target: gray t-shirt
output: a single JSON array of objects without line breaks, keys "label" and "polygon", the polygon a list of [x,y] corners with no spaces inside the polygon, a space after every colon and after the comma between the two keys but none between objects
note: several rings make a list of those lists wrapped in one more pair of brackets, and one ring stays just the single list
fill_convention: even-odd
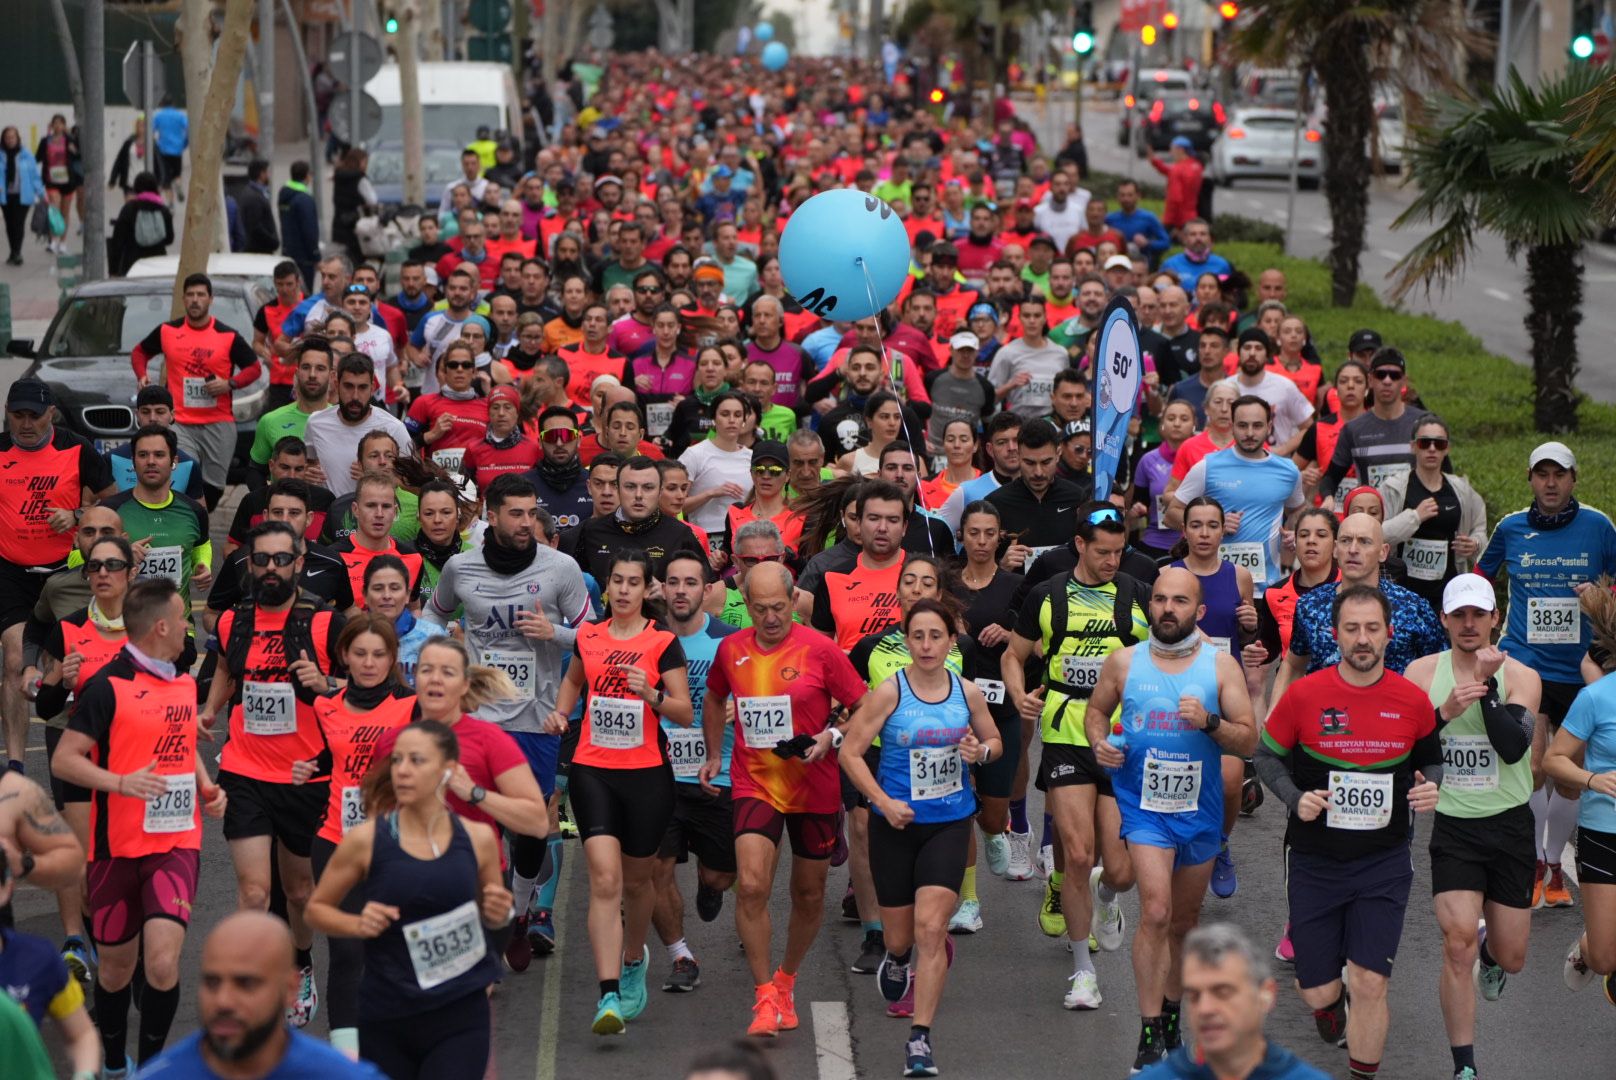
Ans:
[{"label": "gray t-shirt", "polygon": [[[456,554],[443,567],[435,593],[422,612],[423,619],[440,626],[446,626],[455,608],[464,605],[465,642],[476,663],[499,668],[510,675],[520,694],[516,700],[487,703],[471,714],[515,732],[540,733],[543,720],[554,708],[564,665],[573,648],[577,628],[589,614],[589,595],[577,562],[540,542],[531,565],[510,576],[491,571],[480,549]],[[545,641],[528,638],[516,627],[515,616],[521,610],[542,610],[555,629],[554,639]]]},{"label": "gray t-shirt", "polygon": [[944,370],[931,380],[928,390],[931,396],[932,412],[927,429],[928,442],[933,452],[941,452],[944,434],[948,424],[956,420],[967,421],[975,431],[982,429],[984,408],[993,402],[992,394],[974,374],[968,378],[958,378],[952,371]]},{"label": "gray t-shirt", "polygon": [[1349,467],[1355,466],[1360,483],[1378,487],[1391,475],[1410,471],[1415,460],[1411,444],[1414,432],[1427,413],[1413,406],[1406,406],[1401,416],[1392,420],[1384,420],[1372,411],[1366,411],[1343,426],[1335,446],[1332,457],[1320,486],[1323,495],[1334,495]]},{"label": "gray t-shirt", "polygon": [[1005,401],[1007,408],[1029,421],[1050,414],[1054,376],[1071,365],[1065,348],[1048,341],[1037,347],[1029,346],[1024,339],[1016,339],[1000,348],[994,355],[989,374],[989,381],[997,388],[1001,388],[1022,372],[1030,373],[1032,380],[1010,392]]}]

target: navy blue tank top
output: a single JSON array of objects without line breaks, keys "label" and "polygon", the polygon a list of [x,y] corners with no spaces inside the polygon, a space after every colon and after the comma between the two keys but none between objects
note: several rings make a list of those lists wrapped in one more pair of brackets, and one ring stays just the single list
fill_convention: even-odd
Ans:
[{"label": "navy blue tank top", "polygon": [[[1214,574],[1205,576],[1197,574],[1201,585],[1206,613],[1198,624],[1203,634],[1219,643],[1236,641],[1239,631],[1236,610],[1242,602],[1235,565],[1225,559]],[[1170,564],[1176,568],[1188,568],[1182,559]]]},{"label": "navy blue tank top", "polygon": [[478,903],[480,892],[476,855],[471,838],[458,818],[451,813],[452,837],[448,850],[435,859],[417,859],[399,846],[397,813],[390,813],[377,820],[369,873],[362,888],[365,900],[397,906],[401,916],[378,937],[365,942],[365,969],[361,986],[361,1016],[368,1020],[382,1020],[423,1013],[482,990],[500,977],[497,955],[487,944]]}]

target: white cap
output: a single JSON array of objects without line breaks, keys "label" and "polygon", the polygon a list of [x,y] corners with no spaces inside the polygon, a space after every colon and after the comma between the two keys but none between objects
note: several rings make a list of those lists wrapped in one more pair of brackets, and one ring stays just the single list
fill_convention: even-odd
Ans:
[{"label": "white cap", "polygon": [[1569,447],[1557,440],[1541,444],[1533,450],[1529,458],[1529,469],[1535,468],[1541,461],[1550,461],[1568,470],[1575,470],[1576,466],[1575,456]]},{"label": "white cap", "polygon": [[1132,260],[1127,256],[1121,254],[1117,254],[1108,258],[1103,265],[1103,269],[1107,270],[1117,268],[1131,271],[1133,268]]},{"label": "white cap", "polygon": [[976,334],[968,331],[963,331],[953,335],[949,340],[950,349],[967,349],[978,350],[980,346],[980,341]]},{"label": "white cap", "polygon": [[1444,614],[1451,614],[1463,608],[1472,607],[1489,612],[1496,611],[1496,598],[1493,586],[1487,579],[1476,573],[1461,573],[1452,578],[1444,588],[1442,598],[1442,610]]}]

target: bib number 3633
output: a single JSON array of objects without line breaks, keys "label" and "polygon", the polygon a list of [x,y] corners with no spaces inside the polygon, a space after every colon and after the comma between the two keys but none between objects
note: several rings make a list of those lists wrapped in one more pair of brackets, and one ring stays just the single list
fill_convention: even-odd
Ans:
[{"label": "bib number 3633", "polygon": [[1326,825],[1331,828],[1353,831],[1367,831],[1385,828],[1391,823],[1393,796],[1393,775],[1389,773],[1376,774],[1340,771],[1331,771],[1329,775],[1329,802]]},{"label": "bib number 3633", "polygon": [[487,953],[477,902],[468,901],[460,906],[442,914],[410,923],[403,926],[403,932],[418,985],[424,990],[429,990],[471,970]]}]

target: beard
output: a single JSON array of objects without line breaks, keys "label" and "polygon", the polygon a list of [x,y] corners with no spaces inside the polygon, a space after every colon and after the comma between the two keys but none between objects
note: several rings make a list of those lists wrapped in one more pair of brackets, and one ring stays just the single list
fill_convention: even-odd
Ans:
[{"label": "beard", "polygon": [[1382,654],[1372,649],[1356,650],[1343,654],[1343,659],[1352,669],[1361,673],[1366,673],[1373,670],[1382,662]]},{"label": "beard", "polygon": [[1174,645],[1184,640],[1197,629],[1193,622],[1180,623],[1175,618],[1170,621],[1158,620],[1151,628],[1152,636],[1163,645]]},{"label": "beard", "polygon": [[278,1014],[272,1016],[262,1025],[248,1027],[236,1041],[231,1042],[215,1039],[204,1027],[203,1040],[207,1047],[223,1061],[235,1063],[248,1058],[267,1043],[284,1022]]},{"label": "beard", "polygon": [[289,578],[283,578],[278,574],[271,572],[255,579],[253,592],[255,599],[261,603],[273,606],[283,603],[294,596],[295,587]]},{"label": "beard", "polygon": [[339,404],[339,411],[344,420],[355,421],[362,419],[370,409],[370,403],[366,401],[350,401]]}]

